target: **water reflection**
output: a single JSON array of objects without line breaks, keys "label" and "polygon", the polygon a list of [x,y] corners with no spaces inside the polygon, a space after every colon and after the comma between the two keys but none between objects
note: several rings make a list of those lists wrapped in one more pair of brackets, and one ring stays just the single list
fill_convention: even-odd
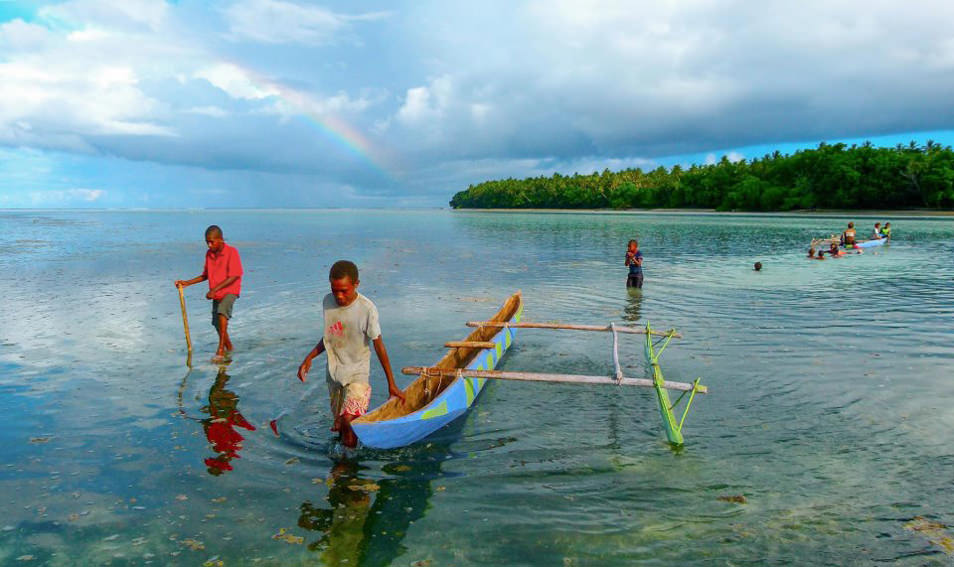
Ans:
[{"label": "water reflection", "polygon": [[627,288],[627,302],[624,308],[624,320],[631,322],[635,322],[639,321],[642,315],[642,309],[643,293],[642,289],[636,288]]},{"label": "water reflection", "polygon": [[238,410],[239,397],[225,387],[230,377],[226,372],[226,366],[220,366],[214,383],[209,391],[208,398],[209,403],[200,410],[210,416],[201,420],[205,435],[216,455],[203,460],[209,474],[217,476],[234,469],[230,461],[238,458],[244,438],[235,428],[239,427],[251,431],[256,430]]},{"label": "water reflection", "polygon": [[324,502],[318,504],[306,499],[299,507],[298,527],[321,534],[317,539],[308,544],[308,549],[319,552],[323,563],[329,565],[388,565],[408,550],[401,543],[411,525],[424,516],[433,492],[431,481],[441,475],[441,463],[450,456],[445,450],[437,453],[430,450],[413,454],[421,460],[396,462],[385,465],[382,471],[391,476],[376,482],[366,476],[364,467],[355,460],[346,459],[332,465],[326,484],[330,487]]}]

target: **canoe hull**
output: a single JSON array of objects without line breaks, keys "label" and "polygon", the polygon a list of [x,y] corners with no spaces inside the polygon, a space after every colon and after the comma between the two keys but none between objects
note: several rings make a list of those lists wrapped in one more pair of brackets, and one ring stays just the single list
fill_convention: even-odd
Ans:
[{"label": "canoe hull", "polygon": [[873,247],[882,246],[889,240],[885,238],[883,239],[874,239],[865,241],[857,242],[855,246],[857,248],[869,248]]},{"label": "canoe hull", "polygon": [[[387,402],[367,415],[353,421],[352,426],[360,441],[368,447],[387,449],[401,447],[420,441],[464,415],[473,404],[485,385],[486,379],[456,377],[451,379],[447,385],[440,384],[438,394],[424,406],[408,414],[385,419],[376,419],[376,415],[385,411]],[[493,370],[514,341],[516,328],[499,328],[489,340],[496,344],[493,349],[482,349],[467,363],[457,367],[469,369]],[[514,311],[505,320],[519,322],[522,311],[522,303],[518,292],[507,302],[498,314],[499,317],[508,306]],[[406,389],[410,392],[421,381],[423,376]],[[510,305],[515,300],[516,306]]]}]

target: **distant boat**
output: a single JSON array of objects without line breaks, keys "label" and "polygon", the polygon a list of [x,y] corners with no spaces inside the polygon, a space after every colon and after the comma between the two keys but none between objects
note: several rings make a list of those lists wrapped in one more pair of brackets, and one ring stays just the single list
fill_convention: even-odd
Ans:
[{"label": "distant boat", "polygon": [[[405,446],[421,440],[465,414],[474,402],[486,383],[486,379],[449,376],[439,373],[423,373],[405,389],[406,402],[392,398],[365,415],[352,421],[352,428],[361,442],[369,447],[386,449]],[[431,368],[449,370],[459,369],[482,370],[493,370],[513,341],[516,329],[508,327],[488,327],[477,327],[464,341],[448,344],[451,350]],[[520,321],[523,307],[520,291],[510,297],[489,321],[503,323]]]},{"label": "distant boat", "polygon": [[859,241],[854,244],[855,248],[869,248],[873,247],[882,246],[886,244],[889,238],[881,238],[879,239],[871,239],[863,241]]},{"label": "distant boat", "polygon": [[846,249],[862,249],[882,246],[888,243],[890,238],[871,239],[860,241],[856,241],[854,245],[850,246],[845,246],[841,244],[840,237],[832,235],[831,237],[822,239],[813,239],[811,242],[811,246],[817,249],[824,249],[830,247],[831,243],[833,242]]}]

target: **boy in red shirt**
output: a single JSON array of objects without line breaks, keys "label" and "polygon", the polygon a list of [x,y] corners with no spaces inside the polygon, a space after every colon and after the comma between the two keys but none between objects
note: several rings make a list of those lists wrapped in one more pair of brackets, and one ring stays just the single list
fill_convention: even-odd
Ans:
[{"label": "boy in red shirt", "polygon": [[231,317],[234,302],[239,297],[241,289],[241,279],[243,272],[239,253],[235,248],[227,245],[224,240],[222,231],[217,225],[210,225],[205,232],[205,238],[208,248],[206,253],[204,270],[201,275],[189,280],[178,280],[174,282],[177,287],[185,287],[208,280],[210,289],[205,298],[212,300],[212,324],[219,334],[219,342],[214,361],[221,361],[226,351],[231,352],[233,347],[228,334],[228,322]]}]

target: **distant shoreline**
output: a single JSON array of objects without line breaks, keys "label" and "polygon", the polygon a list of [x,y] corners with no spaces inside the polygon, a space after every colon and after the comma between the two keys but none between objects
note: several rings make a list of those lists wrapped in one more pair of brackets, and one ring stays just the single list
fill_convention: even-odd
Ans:
[{"label": "distant shoreline", "polygon": [[209,213],[286,213],[383,212],[434,212],[443,211],[454,213],[566,214],[583,214],[624,216],[629,215],[754,216],[799,217],[816,216],[820,218],[837,217],[855,217],[887,220],[901,218],[930,218],[949,219],[954,218],[954,210],[909,209],[893,210],[851,210],[825,209],[766,212],[756,211],[718,211],[714,209],[690,208],[617,209],[572,209],[454,208],[436,207],[385,208],[381,207],[357,208],[216,208],[206,209],[184,208],[180,209],[160,208],[155,209],[133,208],[126,209],[116,208],[0,208],[0,214],[13,213],[51,214],[56,213],[174,213],[198,214]]},{"label": "distant shoreline", "polygon": [[836,217],[885,218],[893,219],[902,218],[926,218],[935,217],[947,219],[954,218],[954,211],[922,209],[900,210],[847,210],[827,209],[782,211],[774,212],[746,211],[718,211],[714,209],[689,209],[685,208],[667,209],[660,208],[652,209],[626,209],[622,210],[606,209],[522,209],[500,208],[461,208],[450,210],[454,212],[509,213],[557,214],[573,214],[578,213],[616,215],[657,215],[661,214],[686,215],[737,216],[768,216],[791,217],[817,216],[821,218]]}]

